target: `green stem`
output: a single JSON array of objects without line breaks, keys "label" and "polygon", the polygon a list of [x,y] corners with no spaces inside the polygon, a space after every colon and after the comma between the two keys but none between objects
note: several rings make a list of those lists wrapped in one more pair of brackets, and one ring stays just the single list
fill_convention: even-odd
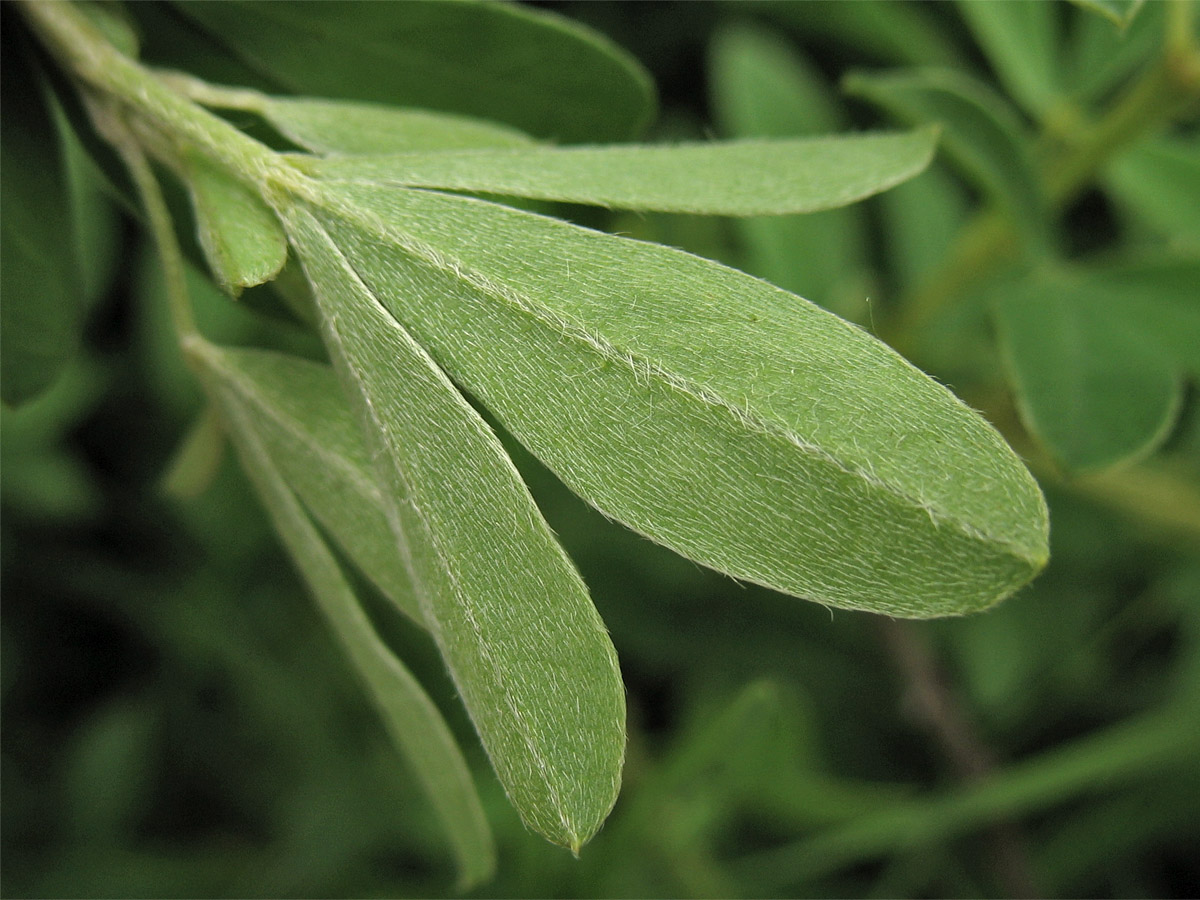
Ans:
[{"label": "green stem", "polygon": [[115,124],[109,124],[104,131],[125,162],[146,212],[148,223],[164,271],[165,285],[175,331],[182,347],[200,335],[192,311],[186,279],[184,258],[175,234],[173,220],[156,177],[141,147],[131,136],[123,139]]},{"label": "green stem", "polygon": [[89,19],[67,2],[42,2],[22,0],[22,8],[31,25],[61,64],[92,91],[119,103],[132,117],[142,120],[164,134],[209,156],[252,186],[260,187],[274,180],[290,181],[291,168],[273,151],[169,88],[150,72],[115,48]]},{"label": "green stem", "polygon": [[1196,714],[1181,704],[1170,709],[1119,724],[1099,735],[1091,736],[1027,762],[1014,764],[975,788],[925,800],[898,804],[875,815],[829,830],[810,839],[739,860],[734,871],[761,879],[764,885],[780,889],[827,875],[856,863],[944,841],[1001,820],[1035,813],[1089,791],[1108,788],[1119,780],[1133,778],[1191,758],[1195,748]]}]

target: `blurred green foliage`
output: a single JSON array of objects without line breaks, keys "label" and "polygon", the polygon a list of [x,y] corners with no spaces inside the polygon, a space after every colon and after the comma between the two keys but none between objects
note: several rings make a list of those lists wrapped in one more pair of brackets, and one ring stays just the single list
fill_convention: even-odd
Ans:
[{"label": "blurred green foliage", "polygon": [[[1032,586],[984,616],[900,625],[859,613],[833,612],[720,577],[636,537],[586,507],[510,440],[509,448],[588,584],[620,655],[631,714],[624,790],[610,821],[577,860],[523,829],[488,767],[431,642],[362,586],[380,628],[427,687],[470,754],[500,849],[499,874],[478,896],[1009,896],[1193,896],[1200,884],[1200,450],[1194,367],[1167,365],[1172,414],[1156,416],[1136,447],[1145,463],[1068,478],[1074,439],[1093,449],[1107,433],[1027,434],[1004,378],[1029,345],[996,350],[994,299],[1018,282],[1020,312],[1036,301],[1015,244],[1039,232],[1080,283],[1152,260],[1194,264],[1200,163],[1195,115],[1146,123],[1082,182],[1053,159],[1153,63],[1168,26],[1162,4],[1121,11],[1116,22],[1076,5],[1041,6],[1032,25],[937,4],[815,3],[554,5],[630,49],[656,75],[663,113],[651,136],[781,134],[876,126],[889,120],[837,87],[847,71],[938,64],[954,74],[904,81],[906,118],[937,117],[961,138],[923,177],[863,205],[807,219],[728,222],[679,216],[606,216],[568,208],[580,220],[720,258],[800,292],[885,335],[990,416],[1044,476],[1053,525],[1051,566]],[[453,863],[434,820],[274,538],[244,477],[228,458],[201,496],[182,501],[163,494],[162,479],[199,409],[199,393],[178,358],[157,273],[135,230],[104,200],[108,177],[68,148],[66,171],[90,202],[71,210],[90,308],[83,348],[45,395],[2,416],[2,486],[3,893],[7,896],[444,896],[453,890]],[[198,277],[192,288],[208,334],[316,355],[317,345],[267,289],[252,289],[234,306]],[[1005,105],[1028,157],[990,161],[978,117],[969,83]],[[202,53],[205,37],[167,7],[131,8],[150,58],[183,32]],[[1015,184],[1045,192],[1045,209],[1023,205],[1016,239],[987,237]],[[1195,354],[1185,321],[1164,338],[1176,355],[1126,327],[1118,336],[1158,361]],[[939,284],[966,235],[995,253]],[[1099,387],[1071,382],[1092,403],[1129,388],[1100,363]],[[1035,28],[1059,64],[1048,67],[1037,43],[1013,42],[1011,28]],[[1017,401],[1055,410],[1053,380]],[[890,85],[878,74],[855,78],[857,99]],[[6,146],[14,84],[4,79]],[[1040,185],[1023,166],[1042,164],[1050,174]],[[1035,341],[1057,336],[1020,319]],[[5,9],[5,58],[14,32]]]}]

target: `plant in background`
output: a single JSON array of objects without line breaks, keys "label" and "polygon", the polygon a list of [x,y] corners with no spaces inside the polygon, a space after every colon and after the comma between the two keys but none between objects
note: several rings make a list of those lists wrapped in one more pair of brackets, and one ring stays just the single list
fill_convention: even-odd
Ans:
[{"label": "plant in background", "polygon": [[[763,14],[804,18],[814,9],[877,36],[906,27],[923,66],[847,75],[845,92],[886,110],[910,130],[848,133],[843,115],[812,91],[813,75],[773,32],[739,22],[716,33],[711,52],[714,109],[733,141],[629,145],[654,111],[649,77],[632,58],[589,30],[527,7],[414,1],[402,4],[173,4],[160,26],[183,23],[222,52],[182,39],[161,68],[140,63],[137,32],[119,6],[27,2],[5,11],[6,36],[24,22],[5,55],[3,397],[11,405],[34,399],[69,365],[81,336],[83,283],[95,277],[72,262],[85,170],[140,217],[156,243],[178,348],[203,389],[206,404],[168,479],[180,491],[202,490],[228,438],[277,531],[450,836],[463,887],[493,876],[496,849],[469,767],[449,725],[364,607],[364,592],[377,590],[434,641],[503,789],[527,827],[576,852],[603,824],[617,798],[626,743],[625,694],[613,645],[584,585],[502,444],[493,421],[599,512],[681,555],[736,578],[829,606],[920,619],[987,609],[1030,581],[1048,561],[1048,516],[1041,490],[1007,442],[986,420],[868,331],[828,310],[876,328],[860,298],[874,288],[860,202],[877,194],[893,246],[897,300],[879,307],[879,333],[896,348],[961,386],[1047,474],[1091,470],[1147,455],[1174,431],[1186,378],[1200,372],[1194,208],[1174,204],[1145,172],[1194,188],[1195,148],[1168,134],[1113,159],[1135,137],[1193,111],[1200,84],[1190,5],[1087,11],[1070,69],[1054,67],[1058,9],[1048,4],[962,4],[963,17],[1020,110],[934,50],[942,45],[896,9],[781,6]],[[1133,262],[1080,263],[1058,247],[1059,220],[1099,174],[1122,203],[1183,235],[1167,252]],[[680,250],[551,218],[554,204],[734,218],[743,264],[774,284]],[[219,340],[198,323],[193,261],[232,299],[290,320],[250,343]],[[1161,506],[1119,479],[1084,484],[1138,513],[1190,528],[1186,496]],[[996,392],[987,323],[993,320],[1022,428]],[[932,162],[937,150],[985,200],[985,209],[962,227],[963,188]],[[1132,51],[1120,31],[1154,16]],[[1148,67],[1123,94],[1115,90],[1140,64]],[[361,54],[370,65],[339,67],[345,53]]]}]

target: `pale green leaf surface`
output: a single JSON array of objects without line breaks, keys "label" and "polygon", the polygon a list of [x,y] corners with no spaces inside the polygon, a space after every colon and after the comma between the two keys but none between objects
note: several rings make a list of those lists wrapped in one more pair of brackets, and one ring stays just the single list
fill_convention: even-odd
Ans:
[{"label": "pale green leaf surface", "polygon": [[1047,224],[1047,204],[1033,164],[1030,141],[1014,111],[987,87],[957,70],[912,69],[883,73],[852,73],[843,80],[845,91],[873,102],[903,121],[913,123],[938,122],[943,125],[942,145],[954,162],[1016,220],[1031,237],[1031,247],[1042,247]]},{"label": "pale green leaf surface", "polygon": [[270,78],[286,91],[302,95],[385,103],[443,110],[504,122],[539,137],[565,142],[628,140],[649,122],[656,104],[650,76],[631,55],[595,32],[553,14],[513,4],[419,0],[403,2],[276,3],[230,2],[180,2],[175,5],[248,66]]},{"label": "pale green leaf surface", "polygon": [[624,694],[615,652],[584,584],[537,509],[522,480],[494,434],[404,328],[389,313],[309,211],[297,206],[280,211],[312,283],[324,320],[324,335],[345,386],[359,397],[362,420],[372,437],[381,482],[386,486],[392,524],[409,549],[409,564],[425,616],[502,784],[525,823],[550,839],[576,851],[600,826],[616,799],[624,750]]},{"label": "pale green leaf surface", "polygon": [[227,390],[236,394],[240,403],[254,414],[257,429],[277,467],[311,513],[366,576],[404,613],[421,625],[425,621],[400,547],[390,527],[381,490],[376,481],[373,464],[354,415],[331,368],[293,356],[260,350],[225,348],[208,352],[207,363],[221,372]]},{"label": "pale green leaf surface", "polygon": [[1058,66],[1060,59],[1057,5],[1049,2],[1026,2],[1022,0],[990,0],[986,3],[975,0],[959,0],[958,8],[977,41],[984,50],[993,69],[1010,96],[1036,116],[1043,116],[1059,98]]},{"label": "pale green leaf surface", "polygon": [[996,307],[1001,346],[1016,392],[1021,418],[1061,466],[1071,470],[1096,469],[1145,456],[1165,438],[1175,420],[1181,400],[1180,366],[1158,339],[1171,326],[1182,330],[1181,339],[1200,345],[1200,310],[1192,308],[1190,328],[1184,309],[1163,309],[1156,297],[1106,288],[1103,279],[1069,278],[1045,276],[1011,287]]},{"label": "pale green leaf surface", "polygon": [[519,146],[531,144],[532,139],[516,129],[479,119],[425,110],[400,108],[378,104],[303,98],[265,97],[257,111],[283,135],[300,146],[319,154],[379,154],[429,150]]},{"label": "pale green leaf surface", "polygon": [[182,161],[184,175],[192,198],[196,218],[199,241],[212,272],[223,289],[235,297],[245,288],[264,283],[274,278],[287,260],[286,239],[275,215],[257,196],[227,172],[200,154],[189,154]]},{"label": "pale green leaf surface", "polygon": [[1033,576],[1046,559],[1046,512],[1035,482],[995,432],[945,390],[874,338],[801,299],[738,272],[669,248],[614,237],[471,198],[331,183],[312,209],[363,281],[454,378],[480,398],[508,429],[580,495],[611,516],[685,555],[732,575],[834,605],[919,617],[964,612],[994,603]]},{"label": "pale green leaf surface", "polygon": [[908,179],[927,166],[936,143],[936,132],[926,129],[911,132],[793,140],[566,148],[541,147],[319,159],[304,167],[320,177],[373,183],[480,192],[653,211],[731,215],[753,215],[809,212],[842,206],[872,195]]},{"label": "pale green leaf surface", "polygon": [[[788,137],[841,130],[844,118],[829,89],[814,66],[777,33],[742,24],[719,31],[710,47],[710,82],[716,116],[728,135],[735,138]],[[797,216],[740,218],[732,224],[743,245],[742,268],[777,285],[819,303],[852,319],[865,311],[864,231],[861,210],[848,207]]]},{"label": "pale green leaf surface", "polygon": [[1187,242],[1200,249],[1200,139],[1158,137],[1144,142],[1118,157],[1108,169],[1105,180],[1110,190],[1121,204],[1168,237],[1180,243]]},{"label": "pale green leaf surface", "polygon": [[265,437],[258,431],[256,411],[243,405],[240,396],[221,387],[222,405],[242,460],[288,550],[374,699],[388,732],[408,760],[442,820],[457,858],[463,888],[490,879],[495,867],[495,846],[466,762],[442,716],[418,682],[379,637],[364,612],[337,561],[272,460]]},{"label": "pale green leaf surface", "polygon": [[15,405],[31,399],[50,386],[76,352],[82,328],[82,286],[77,282],[78,264],[68,186],[59,151],[59,140],[37,73],[22,46],[15,42],[3,52],[3,77],[4,136],[0,146],[0,286],[0,392],[5,403]]}]

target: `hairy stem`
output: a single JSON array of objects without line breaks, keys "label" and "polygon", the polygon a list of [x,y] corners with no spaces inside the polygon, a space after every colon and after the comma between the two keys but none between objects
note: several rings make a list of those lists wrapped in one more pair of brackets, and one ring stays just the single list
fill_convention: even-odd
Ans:
[{"label": "hairy stem", "polygon": [[171,140],[181,142],[212,158],[251,186],[258,187],[275,179],[289,179],[292,170],[275,152],[173,90],[148,70],[122,53],[81,13],[70,3],[22,0],[22,9],[32,27],[61,65],[92,93],[120,105],[126,115],[150,125]]}]

